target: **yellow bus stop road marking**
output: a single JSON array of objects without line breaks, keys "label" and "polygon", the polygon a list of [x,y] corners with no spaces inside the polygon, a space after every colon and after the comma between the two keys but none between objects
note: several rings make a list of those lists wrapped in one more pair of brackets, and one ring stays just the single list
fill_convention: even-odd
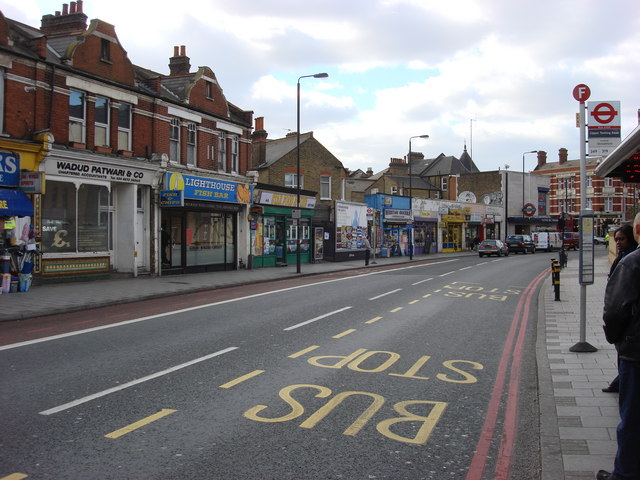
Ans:
[{"label": "yellow bus stop road marking", "polygon": [[105,437],[115,439],[142,427],[155,421],[168,415],[176,412],[176,410],[170,409],[164,409],[152,415],[138,421],[120,429],[105,435]]},{"label": "yellow bus stop road marking", "polygon": [[254,370],[254,371],[237,378],[219,386],[219,388],[229,389],[249,379],[261,374],[265,372],[265,370]]},{"label": "yellow bus stop road marking", "polygon": [[356,331],[356,329],[350,329],[343,332],[332,337],[332,338],[337,339],[341,338],[350,334]]}]

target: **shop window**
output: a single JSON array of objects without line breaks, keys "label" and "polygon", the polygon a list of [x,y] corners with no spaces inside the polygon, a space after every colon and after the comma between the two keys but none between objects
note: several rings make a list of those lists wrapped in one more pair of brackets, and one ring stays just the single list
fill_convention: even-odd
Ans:
[{"label": "shop window", "polygon": [[69,96],[69,141],[83,143],[85,142],[85,136],[86,102],[85,93],[77,90],[71,90]]},{"label": "shop window", "polygon": [[[297,173],[285,173],[285,185],[283,186],[290,188],[297,188]],[[304,177],[301,173],[300,178],[300,188],[304,188]]]},{"label": "shop window", "polygon": [[331,200],[331,176],[327,175],[320,175],[320,196],[321,200]]},{"label": "shop window", "polygon": [[179,163],[180,159],[180,121],[177,117],[172,117],[170,125],[170,147],[169,158],[170,162],[175,163]]},{"label": "shop window", "polygon": [[222,131],[219,135],[218,144],[218,170],[224,172],[227,170],[226,165],[226,135]]},{"label": "shop window", "polygon": [[195,123],[187,123],[187,164],[194,166],[196,165],[196,146],[197,132],[197,128]]},{"label": "shop window", "polygon": [[235,261],[235,248],[234,244],[235,238],[233,214],[205,212],[187,212],[186,235],[187,265],[192,266],[231,263]]},{"label": "shop window", "polygon": [[97,97],[95,103],[95,140],[94,142],[96,146],[109,146],[109,134],[110,106],[109,99],[102,97]]},{"label": "shop window", "polygon": [[237,174],[238,170],[238,156],[239,144],[239,140],[237,136],[233,136],[231,139],[231,171]]},{"label": "shop window", "polygon": [[47,181],[47,194],[43,196],[42,205],[42,246],[44,252],[53,253],[102,252],[109,250],[109,234],[111,226],[110,192],[106,186],[87,184],[82,184],[78,188],[72,183],[53,181]]},{"label": "shop window", "polygon": [[121,102],[118,108],[118,150],[125,150],[130,151],[132,150],[131,141],[131,126],[132,122],[131,119],[132,111],[131,104],[127,103]]}]

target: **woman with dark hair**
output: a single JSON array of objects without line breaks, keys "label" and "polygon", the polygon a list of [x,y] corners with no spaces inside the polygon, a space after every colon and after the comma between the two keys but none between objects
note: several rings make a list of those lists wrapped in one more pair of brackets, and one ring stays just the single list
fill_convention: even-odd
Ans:
[{"label": "woman with dark hair", "polygon": [[[633,227],[630,225],[623,225],[615,230],[614,236],[614,240],[616,244],[617,255],[613,263],[612,263],[608,277],[611,277],[620,260],[633,251],[638,247],[638,243],[635,240],[633,233]],[[617,375],[614,380],[612,380],[609,386],[602,389],[603,392],[612,393],[617,393],[619,390],[618,379]]]}]

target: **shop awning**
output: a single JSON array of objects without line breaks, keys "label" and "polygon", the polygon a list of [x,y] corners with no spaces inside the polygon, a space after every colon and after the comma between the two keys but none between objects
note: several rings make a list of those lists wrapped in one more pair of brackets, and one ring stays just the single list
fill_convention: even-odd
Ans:
[{"label": "shop awning", "polygon": [[23,191],[19,190],[8,189],[0,188],[0,216],[33,216],[34,212],[32,202]]}]

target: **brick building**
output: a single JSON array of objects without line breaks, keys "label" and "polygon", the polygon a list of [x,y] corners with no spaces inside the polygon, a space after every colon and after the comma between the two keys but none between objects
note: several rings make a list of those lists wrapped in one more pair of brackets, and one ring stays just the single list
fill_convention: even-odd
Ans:
[{"label": "brick building", "polygon": [[572,226],[577,229],[577,222],[572,220],[578,218],[582,208],[593,209],[596,220],[596,234],[604,234],[609,225],[618,224],[633,218],[636,193],[636,188],[634,183],[627,184],[623,182],[621,178],[599,176],[594,172],[603,159],[602,157],[587,157],[586,162],[586,205],[582,206],[580,201],[582,184],[580,176],[580,160],[568,160],[568,150],[562,147],[559,151],[557,162],[547,162],[547,154],[543,151],[538,151],[538,163],[532,174],[548,175],[550,179],[549,204],[549,215],[556,218],[563,213],[570,216]]},{"label": "brick building", "polygon": [[[245,176],[250,163],[252,114],[227,101],[212,69],[201,66],[192,74],[185,46],[175,47],[169,62],[169,74],[161,74],[133,64],[119,41],[114,26],[100,19],[88,20],[80,0],[53,14],[44,15],[39,29],[0,16],[0,77],[2,82],[0,151],[18,152],[23,170],[46,173],[46,189],[33,195],[33,219],[42,256],[37,272],[43,280],[76,279],[118,272],[127,274],[195,271],[236,268],[248,248],[248,214],[252,179]],[[160,193],[165,190],[175,191],[172,197]]]}]

